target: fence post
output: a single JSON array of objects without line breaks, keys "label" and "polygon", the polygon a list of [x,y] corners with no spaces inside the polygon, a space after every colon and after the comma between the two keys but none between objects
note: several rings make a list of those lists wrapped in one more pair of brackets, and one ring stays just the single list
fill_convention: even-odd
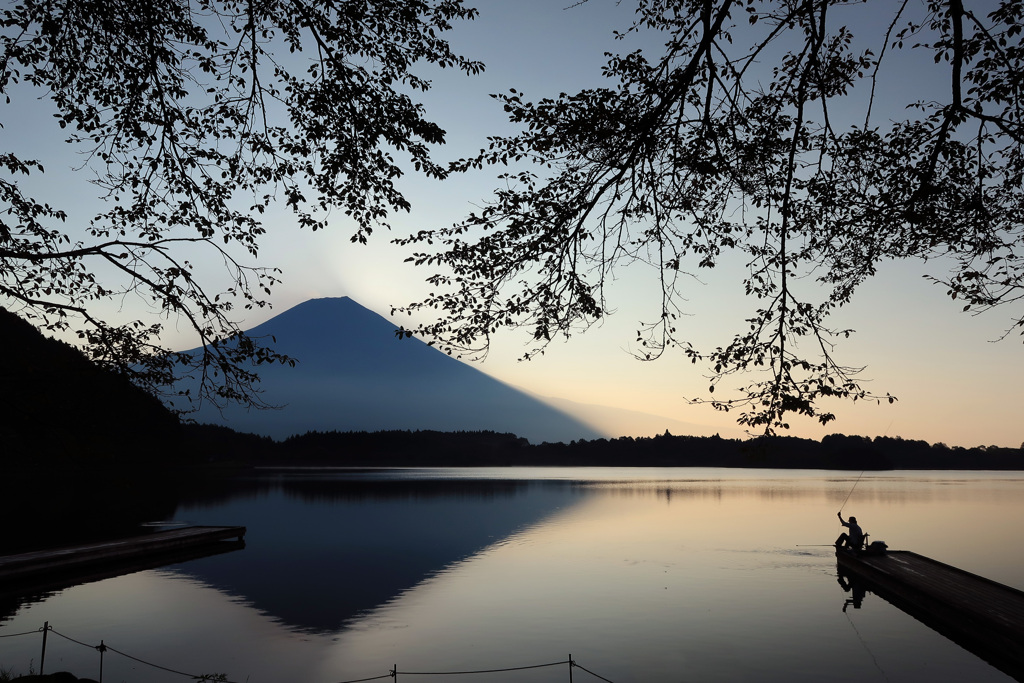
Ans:
[{"label": "fence post", "polygon": [[41,654],[39,675],[42,676],[44,673],[45,660],[47,637],[47,633],[49,629],[48,621],[45,621],[43,629],[42,650]]},{"label": "fence post", "polygon": [[392,671],[390,673],[392,678],[397,681],[397,664],[394,664],[393,667]]},{"label": "fence post", "polygon": [[101,644],[96,648],[100,654],[99,679],[98,683],[103,683],[103,674],[104,654],[107,648],[106,647],[103,640],[101,638]]},{"label": "fence post", "polygon": [[572,683],[573,679],[573,662],[571,652],[568,657],[569,673],[569,683]]}]

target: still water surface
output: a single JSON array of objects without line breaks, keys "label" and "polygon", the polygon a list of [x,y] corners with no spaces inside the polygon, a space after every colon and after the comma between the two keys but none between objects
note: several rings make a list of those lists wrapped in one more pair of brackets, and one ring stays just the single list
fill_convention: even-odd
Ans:
[{"label": "still water surface", "polygon": [[[140,683],[189,680],[180,674],[225,674],[230,681],[332,683],[385,675],[396,665],[402,682],[454,680],[485,683],[569,681],[567,665],[473,676],[413,676],[401,672],[447,672],[529,666],[568,659],[615,683],[647,681],[1006,681],[1012,679],[872,593],[855,609],[838,581],[832,543],[841,530],[835,512],[856,516],[870,536],[1024,590],[1024,546],[1019,541],[1024,509],[1024,473],[951,472],[840,473],[815,471],[619,468],[271,471],[178,507],[175,522],[247,526],[246,549],[72,587],[7,606],[0,628],[0,668],[26,673],[39,667],[41,635],[2,637],[51,625],[44,668],[98,678],[101,657],[85,645],[105,644],[128,655],[181,672],[158,670],[108,650],[103,659],[103,681]],[[600,681],[576,667],[573,681]]]}]

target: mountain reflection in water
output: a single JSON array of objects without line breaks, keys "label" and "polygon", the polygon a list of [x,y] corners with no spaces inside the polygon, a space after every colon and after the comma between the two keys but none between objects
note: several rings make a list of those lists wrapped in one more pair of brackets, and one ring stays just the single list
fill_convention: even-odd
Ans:
[{"label": "mountain reflection in water", "polygon": [[[238,598],[294,630],[315,633],[335,632],[355,616],[387,602],[436,573],[541,520],[565,505],[571,492],[561,483],[489,480],[412,480],[353,475],[322,476],[293,474],[275,478],[235,482],[211,495],[219,501],[214,514],[220,524],[239,522],[249,528],[246,551],[177,566],[173,570]],[[196,501],[179,509],[177,516],[195,524],[214,523],[207,506]]]}]

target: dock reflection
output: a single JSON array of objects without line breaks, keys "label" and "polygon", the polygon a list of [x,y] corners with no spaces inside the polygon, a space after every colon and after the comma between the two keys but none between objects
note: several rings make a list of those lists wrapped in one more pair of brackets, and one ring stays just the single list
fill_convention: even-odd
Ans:
[{"label": "dock reflection", "polygon": [[74,586],[99,581],[146,570],[159,568],[204,558],[236,552],[245,548],[245,540],[225,540],[212,544],[169,550],[146,556],[119,560],[107,560],[102,563],[60,571],[49,571],[44,574],[31,575],[17,579],[0,581],[0,623],[9,620],[25,606],[43,601],[58,592]]},{"label": "dock reflection", "polygon": [[951,613],[950,606],[942,601],[930,598],[919,593],[909,596],[898,590],[884,585],[854,571],[845,565],[837,562],[837,580],[845,592],[851,594],[844,601],[842,611],[846,612],[849,606],[860,609],[868,592],[878,596],[905,613],[1018,681],[1024,682],[1024,651],[1019,647],[1008,647],[1002,634],[989,632],[971,619],[958,619],[956,615]]}]

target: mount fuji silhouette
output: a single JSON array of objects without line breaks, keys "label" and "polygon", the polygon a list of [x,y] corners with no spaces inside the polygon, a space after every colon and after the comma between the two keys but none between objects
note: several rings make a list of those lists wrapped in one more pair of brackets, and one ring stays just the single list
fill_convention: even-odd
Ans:
[{"label": "mount fuji silhouette", "polygon": [[371,431],[396,430],[479,431],[511,432],[534,443],[599,438],[603,435],[575,418],[452,357],[415,338],[399,339],[395,334],[396,324],[346,297],[313,299],[298,305],[247,331],[251,338],[265,338],[274,349],[298,360],[294,367],[276,365],[260,367],[262,399],[277,408],[266,410],[230,406],[221,411],[207,403],[190,416],[198,422],[225,425],[235,430],[281,439],[311,431]]}]

